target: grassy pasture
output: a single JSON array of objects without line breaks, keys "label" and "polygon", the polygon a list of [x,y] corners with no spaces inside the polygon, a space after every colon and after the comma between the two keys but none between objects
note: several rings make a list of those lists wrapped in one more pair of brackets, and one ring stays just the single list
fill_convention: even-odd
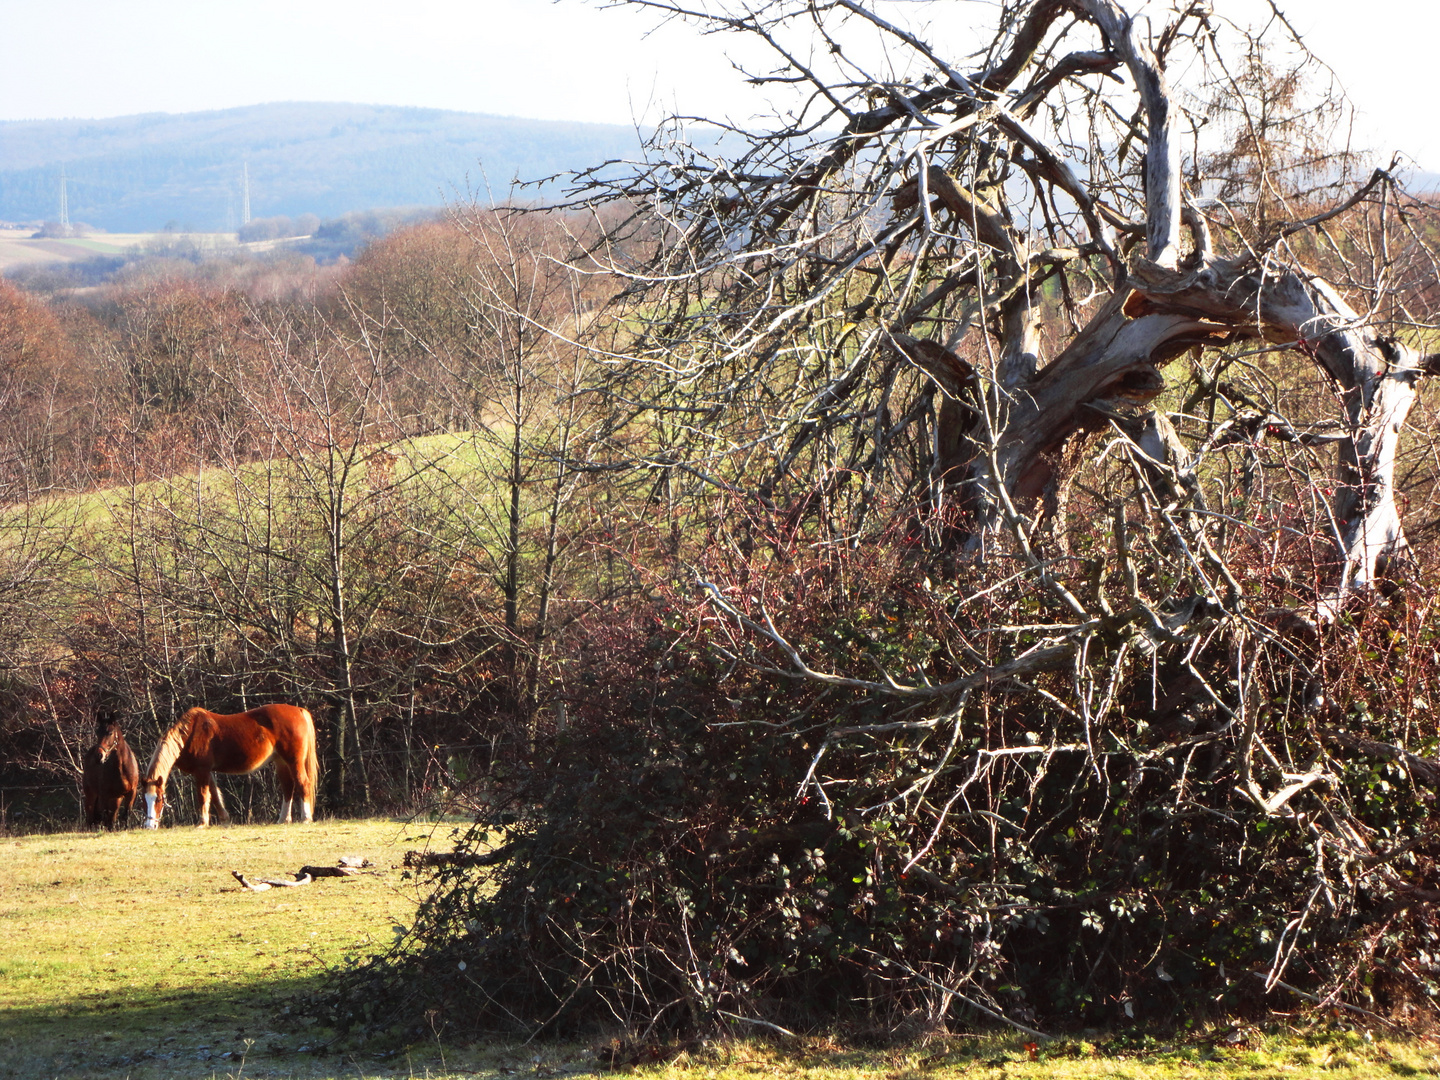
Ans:
[{"label": "grassy pasture", "polygon": [[[315,992],[330,965],[388,944],[394,924],[410,919],[417,895],[397,867],[405,849],[446,845],[450,826],[331,819],[309,826],[240,826],[202,830],[179,828],[111,834],[60,833],[0,838],[0,1078],[84,1077],[168,1080],[172,1078],[325,1077],[596,1076],[603,1072],[591,1046],[489,1043],[457,1048],[440,1039],[385,1058],[334,1042],[331,1033],[284,1020],[284,1001]],[[1021,1038],[953,1036],[895,1049],[859,1050],[818,1037],[771,1043],[740,1040],[694,1046],[664,1064],[619,1064],[619,1070],[661,1080],[742,1080],[803,1075],[821,1080],[919,1080],[960,1075],[991,1078],[1357,1077],[1440,1076],[1440,1046],[1432,1042],[1389,1040],[1382,1033],[1324,1029],[1278,1033],[1226,1029],[1183,1040],[1077,1038],[1028,1049]],[[258,877],[282,877],[306,863],[327,864],[344,854],[363,854],[376,864],[372,874],[259,893],[243,891],[229,874],[232,868]]]},{"label": "grassy pasture", "polygon": [[[0,1077],[93,1076],[170,1077],[233,1074],[246,1047],[254,1063],[285,1062],[278,1075],[312,1076],[298,1047],[322,1042],[304,1031],[276,1032],[272,1003],[308,992],[325,968],[352,953],[376,950],[390,941],[394,923],[409,920],[416,900],[397,868],[404,849],[425,847],[431,829],[399,822],[327,820],[311,826],[255,826],[106,833],[58,833],[0,838]],[[288,877],[302,864],[328,864],[345,854],[365,855],[379,872],[350,879],[323,879],[303,887],[254,893],[241,889],[229,871],[262,877]]]},{"label": "grassy pasture", "polygon": [[[259,500],[273,479],[293,485],[298,483],[294,466],[281,458],[246,462],[231,469],[208,465],[197,474],[192,472],[128,485],[123,484],[77,493],[64,493],[27,508],[24,504],[0,505],[0,533],[19,531],[27,521],[49,523],[52,528],[86,527],[98,530],[116,524],[132,504],[147,508],[161,501],[187,510],[196,500],[227,516],[238,511],[243,493],[248,504]],[[386,445],[385,449],[404,463],[395,470],[402,478],[401,488],[422,489],[423,481],[417,478],[403,479],[409,472],[422,476],[441,469],[450,480],[465,481],[481,469],[492,469],[501,463],[495,448],[464,432],[422,436]],[[351,478],[358,492],[373,475],[379,481],[383,473],[371,473],[368,465]],[[503,434],[504,425],[495,426]]]}]

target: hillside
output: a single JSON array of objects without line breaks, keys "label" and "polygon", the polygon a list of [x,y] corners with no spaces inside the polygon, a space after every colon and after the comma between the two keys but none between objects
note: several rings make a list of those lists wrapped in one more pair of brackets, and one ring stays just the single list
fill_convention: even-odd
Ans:
[{"label": "hillside", "polygon": [[633,155],[639,143],[635,129],[629,127],[541,121],[430,109],[344,104],[291,102],[185,114],[149,114],[99,120],[0,121],[0,220],[19,222],[57,219],[61,166],[66,175],[70,219],[113,231],[150,231],[170,227],[190,231],[232,231],[238,225],[242,201],[242,169],[248,166],[252,217],[311,214],[326,218],[371,207],[436,205],[466,196],[467,187],[503,191],[513,178],[537,179],[613,157]]}]

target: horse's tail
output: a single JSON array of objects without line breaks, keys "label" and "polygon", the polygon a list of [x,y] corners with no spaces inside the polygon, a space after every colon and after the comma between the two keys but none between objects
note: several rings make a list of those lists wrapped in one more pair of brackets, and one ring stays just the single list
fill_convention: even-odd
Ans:
[{"label": "horse's tail", "polygon": [[318,792],[319,766],[317,743],[317,737],[313,717],[308,710],[303,710],[310,727],[310,737],[308,741],[304,767],[311,796],[312,809]]}]

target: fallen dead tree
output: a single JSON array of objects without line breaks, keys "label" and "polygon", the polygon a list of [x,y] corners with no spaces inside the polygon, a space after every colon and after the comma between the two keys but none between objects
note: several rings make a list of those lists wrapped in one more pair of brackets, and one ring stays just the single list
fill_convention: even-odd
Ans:
[{"label": "fallen dead tree", "polygon": [[250,878],[235,869],[231,871],[233,877],[245,888],[254,892],[266,891],[272,888],[290,888],[309,884],[319,878],[348,878],[359,874],[373,865],[368,859],[356,856],[346,856],[340,858],[334,866],[322,866],[306,865],[296,871],[293,879],[273,878]]}]

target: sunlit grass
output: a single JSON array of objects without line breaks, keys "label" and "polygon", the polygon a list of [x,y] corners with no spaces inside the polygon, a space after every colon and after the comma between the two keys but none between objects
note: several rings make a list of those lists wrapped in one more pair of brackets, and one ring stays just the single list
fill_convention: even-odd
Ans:
[{"label": "sunlit grass", "polygon": [[1094,1078],[1157,1080],[1182,1077],[1233,1077],[1288,1078],[1315,1076],[1345,1078],[1435,1075],[1440,1058],[1432,1045],[1365,1037],[1364,1033],[1346,1032],[1264,1034],[1248,1030],[1239,1046],[1227,1046],[1222,1038],[1197,1038],[1190,1040],[1143,1040],[1148,1046],[1132,1048],[1082,1040],[1060,1040],[1044,1046],[1028,1046],[1020,1038],[952,1036],[896,1050],[843,1050],[820,1039],[800,1040],[784,1048],[752,1043],[713,1046],[681,1057],[669,1065],[642,1071],[658,1080],[804,1075],[812,1080],[903,1080],[907,1078],[959,1076],[1083,1080]]},{"label": "sunlit grass", "polygon": [[[405,848],[425,846],[428,830],[398,822],[330,820],[310,826],[269,826],[38,835],[0,840],[0,1076],[92,1075],[112,1066],[135,1077],[166,1075],[164,1053],[186,1051],[191,1076],[196,1062],[245,1051],[247,1038],[286,1054],[301,1044],[292,1034],[277,1033],[267,1009],[285,996],[306,993],[328,965],[382,948],[393,939],[392,926],[409,920],[416,902],[397,866]],[[370,858],[376,872],[349,879],[320,879],[307,886],[254,893],[242,889],[229,872],[233,869],[254,877],[291,877],[300,866],[333,864],[347,853]]]},{"label": "sunlit grass", "polygon": [[[0,505],[0,536],[17,533],[28,523],[55,530],[80,528],[99,529],[121,525],[132,507],[145,512],[162,503],[185,518],[200,513],[231,515],[244,503],[252,509],[268,494],[277,499],[305,487],[299,468],[282,457],[237,463],[231,466],[209,465],[195,471],[128,484],[121,483],[89,491],[57,494],[27,504]],[[396,467],[388,460],[373,474],[367,465],[349,476],[358,497],[369,492],[368,485],[392,478],[403,489],[424,490],[424,477],[440,469],[450,481],[469,482],[476,473],[499,466],[503,432],[492,431],[484,436],[466,432],[435,434],[376,446],[361,453],[362,460],[383,451],[404,464]],[[484,485],[479,485],[476,494],[484,494]]]}]

